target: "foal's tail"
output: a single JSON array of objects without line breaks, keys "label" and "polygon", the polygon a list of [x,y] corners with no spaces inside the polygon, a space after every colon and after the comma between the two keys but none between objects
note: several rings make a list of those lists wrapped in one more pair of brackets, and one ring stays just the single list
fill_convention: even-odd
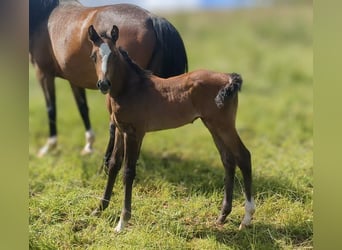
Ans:
[{"label": "foal's tail", "polygon": [[47,19],[50,15],[53,10],[53,9],[59,5],[59,0],[30,0],[29,3],[29,36],[31,36],[41,23]]},{"label": "foal's tail", "polygon": [[164,18],[156,16],[151,16],[153,26],[157,40],[157,45],[154,50],[153,55],[151,62],[153,62],[154,57],[162,59],[159,63],[159,70],[154,70],[153,73],[161,77],[165,78],[177,75],[184,73],[188,71],[188,63],[187,56],[184,44],[182,39],[176,28],[167,20]]},{"label": "foal's tail", "polygon": [[230,79],[228,84],[224,86],[224,87],[220,89],[216,97],[215,98],[215,102],[218,108],[222,108],[224,105],[225,101],[229,98],[233,96],[240,90],[241,90],[242,82],[243,82],[242,78],[239,74],[235,73],[230,73],[232,74],[229,74]]}]

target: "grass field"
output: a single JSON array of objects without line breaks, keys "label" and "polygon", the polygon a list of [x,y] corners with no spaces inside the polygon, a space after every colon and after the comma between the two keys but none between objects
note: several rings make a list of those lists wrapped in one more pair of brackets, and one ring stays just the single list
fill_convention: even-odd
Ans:
[{"label": "grass field", "polygon": [[42,159],[35,158],[37,151],[45,142],[48,133],[47,118],[42,94],[31,67],[29,78],[30,82],[29,127],[30,138],[29,153],[29,243],[31,249],[309,249],[313,247],[313,140],[312,121],[313,117],[312,46],[312,5],[297,5],[293,6],[220,12],[206,12],[163,14],[179,29],[187,48],[190,70],[204,68],[226,72],[240,72],[245,80],[240,94],[237,121],[238,131],[252,155],[255,200],[257,207],[252,226],[243,231],[237,231],[244,212],[244,200],[241,175],[238,170],[235,184],[233,210],[224,226],[214,225],[219,212],[223,195],[223,177],[224,171],[209,133],[199,121],[178,129],[147,134],[143,144],[133,191],[132,219],[123,233],[115,234],[114,229],[121,211],[123,196],[121,178],[118,178],[110,205],[99,218],[88,215],[98,203],[103,191],[106,179],[103,175],[95,175],[101,163],[108,135],[108,119],[103,96],[97,91],[87,91],[92,123],[97,136],[94,155],[83,157],[79,155],[84,143],[84,130],[68,84],[61,79],[57,80],[57,90],[59,145],[56,151]]}]

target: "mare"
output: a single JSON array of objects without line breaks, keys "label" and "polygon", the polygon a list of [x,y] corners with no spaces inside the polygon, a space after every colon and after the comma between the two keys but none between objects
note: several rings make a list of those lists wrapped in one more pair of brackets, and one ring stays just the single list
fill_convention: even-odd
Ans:
[{"label": "mare", "polygon": [[[88,39],[87,32],[89,25],[93,24],[101,34],[109,34],[113,22],[121,29],[121,35],[117,43],[126,50],[135,61],[142,67],[152,71],[158,76],[167,77],[177,75],[187,71],[187,57],[183,42],[178,32],[173,25],[164,18],[155,15],[137,6],[128,4],[120,4],[98,7],[86,7],[75,1],[71,3],[59,3],[59,0],[29,0],[29,52],[31,61],[35,67],[37,78],[43,90],[47,109],[50,133],[47,142],[38,152],[38,156],[43,156],[57,145],[56,107],[55,88],[55,77],[60,77],[69,81],[75,99],[86,130],[86,144],[82,151],[83,155],[92,152],[92,146],[95,138],[90,121],[85,89],[97,89],[94,83],[97,79],[96,73],[89,56],[92,46]],[[110,155],[114,138],[110,140],[105,157],[105,163]],[[110,133],[114,134],[114,125],[110,123]]]},{"label": "mare", "polygon": [[[107,107],[110,113],[110,120],[116,125],[114,147],[109,163],[108,178],[103,197],[98,207],[94,210],[93,214],[98,215],[108,206],[116,177],[123,162],[124,166],[123,180],[124,184],[124,203],[119,222],[115,229],[118,233],[124,228],[131,215],[132,186],[136,173],[136,165],[144,136],[148,132],[179,127],[200,118],[211,134],[220,155],[225,170],[224,193],[222,208],[217,222],[223,224],[226,218],[232,209],[232,202],[235,172],[236,165],[238,165],[243,175],[246,200],[244,217],[240,225],[240,229],[250,224],[255,207],[252,195],[252,182],[251,155],[240,139],[235,126],[235,121],[238,103],[238,97],[237,93],[242,84],[242,79],[239,74],[233,73],[229,74],[214,72],[206,70],[199,70],[166,79],[154,75],[138,66],[128,55],[126,51],[117,45],[119,37],[119,28],[114,25],[109,36],[98,34],[92,24],[88,30],[89,39],[93,45],[91,57],[93,59],[98,78],[98,86],[102,93],[107,94]],[[109,66],[105,69],[103,65]]]}]

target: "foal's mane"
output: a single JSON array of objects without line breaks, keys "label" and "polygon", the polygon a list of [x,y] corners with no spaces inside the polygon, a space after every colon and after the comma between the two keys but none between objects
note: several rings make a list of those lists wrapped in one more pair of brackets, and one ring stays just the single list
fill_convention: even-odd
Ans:
[{"label": "foal's mane", "polygon": [[143,79],[149,79],[152,74],[152,72],[144,69],[142,68],[130,58],[127,52],[127,51],[120,47],[118,47],[119,52],[120,52],[124,59],[128,64],[138,75],[140,77]]}]

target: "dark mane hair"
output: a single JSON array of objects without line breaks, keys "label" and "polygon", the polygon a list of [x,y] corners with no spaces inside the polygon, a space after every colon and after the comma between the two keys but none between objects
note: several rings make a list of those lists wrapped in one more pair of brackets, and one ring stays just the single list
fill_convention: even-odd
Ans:
[{"label": "dark mane hair", "polygon": [[58,6],[59,4],[59,0],[30,0],[29,3],[29,36],[31,36],[39,25],[49,17],[54,8]]},{"label": "dark mane hair", "polygon": [[152,74],[152,72],[144,69],[142,68],[130,58],[127,52],[123,48],[119,47],[118,49],[121,54],[125,60],[129,65],[139,76],[140,77],[146,79],[150,78],[150,77]]}]

